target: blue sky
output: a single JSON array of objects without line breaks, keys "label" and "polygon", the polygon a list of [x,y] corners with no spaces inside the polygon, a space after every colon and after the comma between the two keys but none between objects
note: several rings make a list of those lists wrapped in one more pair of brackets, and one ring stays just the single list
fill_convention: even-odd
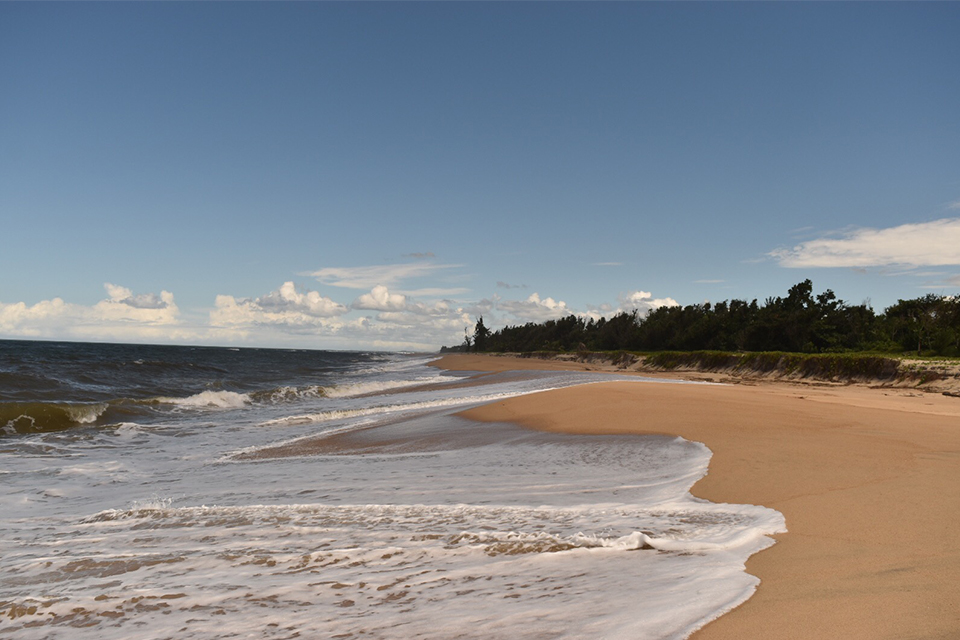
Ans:
[{"label": "blue sky", "polygon": [[869,298],[878,311],[900,298],[960,290],[960,3],[130,3],[64,4],[2,3],[0,17],[0,221],[5,240],[0,281],[0,337],[19,337],[334,348],[422,349],[457,343],[479,313],[494,327],[576,313],[597,317],[626,309],[778,295],[805,278],[855,304]]}]

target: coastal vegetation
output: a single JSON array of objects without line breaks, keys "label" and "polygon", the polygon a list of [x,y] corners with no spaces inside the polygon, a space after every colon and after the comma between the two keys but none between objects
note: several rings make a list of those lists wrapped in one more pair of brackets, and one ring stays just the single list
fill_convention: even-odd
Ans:
[{"label": "coastal vegetation", "polygon": [[[634,312],[622,312],[609,318],[588,318],[572,315],[548,322],[508,326],[492,332],[479,317],[473,336],[467,336],[463,344],[445,351],[503,352],[530,353],[540,351],[560,352],[615,351],[651,353],[664,362],[682,357],[676,352],[699,352],[698,359],[735,358],[753,366],[760,364],[756,357],[742,355],[756,352],[781,362],[786,354],[864,354],[854,368],[883,369],[883,355],[960,356],[960,297],[930,294],[915,299],[901,300],[878,314],[868,304],[850,305],[828,290],[815,295],[809,278],[790,288],[785,297],[768,297],[764,302],[739,300],[659,308],[644,316]],[[794,366],[837,366],[838,358],[800,359]]]}]

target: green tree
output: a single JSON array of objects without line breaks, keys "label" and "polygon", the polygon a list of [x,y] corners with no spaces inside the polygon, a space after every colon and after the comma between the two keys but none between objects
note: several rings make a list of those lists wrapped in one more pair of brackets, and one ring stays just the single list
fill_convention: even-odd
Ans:
[{"label": "green tree", "polygon": [[482,352],[487,350],[488,339],[491,333],[489,329],[484,324],[482,315],[480,316],[476,322],[473,338],[474,351]]},{"label": "green tree", "polygon": [[900,300],[894,305],[886,309],[885,313],[892,336],[904,349],[912,349],[915,345],[917,356],[921,355],[924,347],[930,348],[928,342],[937,327],[937,322],[942,305],[942,298],[933,294],[929,294],[921,298],[906,300]]}]

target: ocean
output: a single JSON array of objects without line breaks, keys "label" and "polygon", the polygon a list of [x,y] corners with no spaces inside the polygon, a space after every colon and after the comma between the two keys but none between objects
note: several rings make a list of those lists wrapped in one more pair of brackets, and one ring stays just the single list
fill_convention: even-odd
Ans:
[{"label": "ocean", "polygon": [[684,384],[590,373],[518,372],[479,376],[428,367],[433,356],[380,353],[0,341],[0,636],[22,638],[438,638],[586,638],[679,639],[749,598],[759,581],[744,571],[745,558],[773,543],[768,535],[785,529],[781,513],[759,506],[709,503],[687,492],[706,471],[711,452],[702,444],[660,436],[579,436],[533,432],[508,424],[479,424],[455,415],[468,407],[523,394],[614,379],[643,384]]}]

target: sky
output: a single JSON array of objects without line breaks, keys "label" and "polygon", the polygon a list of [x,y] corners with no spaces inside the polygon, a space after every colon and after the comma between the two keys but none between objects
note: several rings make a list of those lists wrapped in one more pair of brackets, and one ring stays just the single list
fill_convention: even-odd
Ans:
[{"label": "sky", "polygon": [[900,299],[960,290],[960,3],[0,3],[0,338],[419,351],[458,344],[480,315],[493,328],[577,314],[592,318],[667,305],[775,297],[806,278],[851,304],[867,302],[878,312]]}]

